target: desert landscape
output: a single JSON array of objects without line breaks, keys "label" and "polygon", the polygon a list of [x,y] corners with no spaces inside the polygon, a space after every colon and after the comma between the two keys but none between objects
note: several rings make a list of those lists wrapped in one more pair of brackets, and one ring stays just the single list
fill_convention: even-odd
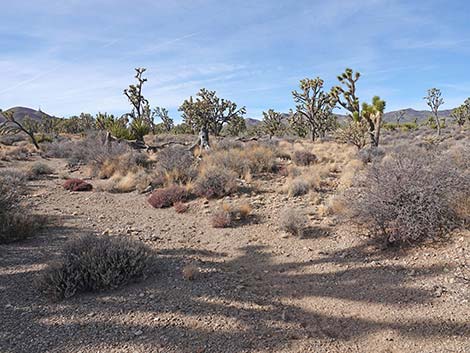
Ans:
[{"label": "desert landscape", "polygon": [[40,0],[3,3],[0,30],[0,269],[0,353],[314,353],[470,353],[470,78],[468,74],[469,4],[463,2],[383,0],[313,2],[309,1],[177,1]]}]

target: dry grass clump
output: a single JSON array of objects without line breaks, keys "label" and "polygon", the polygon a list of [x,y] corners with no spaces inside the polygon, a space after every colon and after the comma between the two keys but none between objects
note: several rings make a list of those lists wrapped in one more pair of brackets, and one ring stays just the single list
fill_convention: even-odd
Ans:
[{"label": "dry grass clump", "polygon": [[179,213],[184,213],[188,211],[189,207],[189,205],[185,203],[178,201],[180,202],[176,202],[173,206],[176,212]]},{"label": "dry grass clump", "polygon": [[237,188],[236,174],[229,170],[212,165],[209,166],[209,167],[202,169],[194,184],[194,190],[195,194],[201,197],[212,198],[219,198],[233,193]]},{"label": "dry grass clump", "polygon": [[27,168],[26,173],[28,177],[29,180],[34,180],[38,179],[43,176],[52,174],[54,172],[52,168],[46,164],[42,162],[36,162]]},{"label": "dry grass clump", "polygon": [[26,145],[7,147],[6,148],[0,147],[0,160],[5,161],[10,161],[14,160],[23,161],[29,160],[29,159],[34,151],[30,146],[26,144]]},{"label": "dry grass clump", "polygon": [[0,175],[0,243],[7,243],[23,239],[34,235],[41,227],[41,225],[45,223],[46,219],[29,213],[20,203],[21,191],[21,184],[16,178],[6,177],[10,179],[4,179],[2,175]]},{"label": "dry grass clump", "polygon": [[307,181],[300,177],[294,179],[289,181],[287,185],[287,188],[289,196],[294,197],[300,196],[304,195],[308,193],[310,189],[310,185]]},{"label": "dry grass clump", "polygon": [[167,183],[185,183],[190,181],[195,178],[197,174],[197,170],[194,157],[188,149],[182,146],[173,146],[163,149],[156,155],[157,163],[156,168],[158,172],[166,178]]},{"label": "dry grass clump", "polygon": [[243,148],[235,148],[216,150],[208,154],[203,161],[203,166],[214,166],[220,169],[225,169],[234,172],[239,177],[244,177],[248,173],[252,174],[267,173],[275,171],[277,166],[275,154],[272,148],[257,144],[248,144]]},{"label": "dry grass clump", "polygon": [[71,241],[65,246],[60,260],[56,263],[50,265],[38,281],[38,285],[41,292],[57,300],[69,298],[79,293],[100,291],[118,288],[124,285],[144,278],[151,268],[154,257],[152,250],[140,242],[122,237],[87,235]]},{"label": "dry grass clump", "polygon": [[164,208],[173,206],[175,203],[182,202],[187,200],[189,196],[187,190],[183,186],[173,185],[168,187],[155,190],[150,197],[148,201],[152,207],[157,208]]},{"label": "dry grass clump", "polygon": [[386,244],[408,244],[427,239],[433,239],[444,234],[463,220],[456,210],[454,201],[470,197],[470,179],[467,169],[461,169],[444,155],[416,148],[387,156],[380,162],[374,162],[356,182],[353,188],[344,193],[350,206],[348,213],[352,220],[368,226],[374,235],[384,240]]},{"label": "dry grass clump", "polygon": [[234,224],[247,221],[250,217],[252,212],[252,208],[250,204],[246,203],[235,205],[231,205],[224,203],[221,209],[214,213],[212,217],[212,224],[214,228],[224,228],[233,226]]},{"label": "dry grass clump", "polygon": [[305,215],[302,211],[294,209],[286,209],[280,214],[279,221],[279,226],[281,230],[292,235],[302,237],[307,224],[307,219]]},{"label": "dry grass clump", "polygon": [[304,150],[298,150],[294,152],[292,159],[295,164],[301,166],[307,166],[312,164],[316,162],[317,161],[317,157],[312,153],[308,151]]}]

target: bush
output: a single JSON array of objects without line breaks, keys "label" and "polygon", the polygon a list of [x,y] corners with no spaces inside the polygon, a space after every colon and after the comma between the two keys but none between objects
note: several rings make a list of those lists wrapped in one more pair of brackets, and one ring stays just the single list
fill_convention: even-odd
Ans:
[{"label": "bush", "polygon": [[374,162],[362,177],[358,178],[353,188],[346,192],[345,197],[350,206],[349,215],[352,220],[370,226],[374,235],[383,239],[387,245],[396,244],[407,244],[443,235],[449,229],[457,225],[461,218],[455,210],[454,200],[470,197],[470,179],[468,173],[465,169],[459,169],[455,163],[445,156],[421,149],[413,148],[384,158],[382,162]]},{"label": "bush", "polygon": [[182,202],[187,200],[189,196],[187,190],[183,187],[177,185],[173,185],[168,187],[155,190],[147,201],[155,208],[164,208],[173,206],[175,203]]},{"label": "bush", "polygon": [[35,163],[29,167],[27,171],[28,179],[33,180],[40,178],[40,177],[46,175],[51,174],[53,173],[53,169],[46,164],[41,162],[37,162]]},{"label": "bush", "polygon": [[307,223],[305,215],[299,210],[289,209],[285,209],[281,214],[279,220],[279,225],[281,230],[293,235],[301,237],[302,236]]},{"label": "bush", "polygon": [[229,212],[225,210],[219,210],[213,214],[211,221],[213,227],[216,228],[226,228],[230,226],[232,222],[232,218],[230,212]]},{"label": "bush", "polygon": [[195,185],[195,192],[197,196],[209,198],[216,198],[225,196],[235,191],[237,187],[236,177],[235,173],[225,169],[216,168],[215,165],[211,167],[203,170],[200,175],[196,180]]},{"label": "bush", "polygon": [[187,148],[180,146],[171,146],[173,147],[166,148],[159,152],[157,156],[157,170],[160,174],[165,175],[167,180],[171,182],[187,182],[196,177],[197,171],[194,165],[194,158],[191,152],[187,150]]},{"label": "bush", "polygon": [[7,181],[0,175],[0,243],[6,243],[26,238],[33,235],[41,226],[46,220],[34,215],[32,215],[20,206],[20,185]]},{"label": "bush", "polygon": [[128,283],[134,282],[145,277],[152,265],[154,256],[151,250],[142,243],[121,237],[99,237],[95,235],[87,235],[71,241],[64,247],[62,256],[59,262],[50,265],[39,280],[39,289],[45,294],[55,299],[62,299],[69,298],[79,293],[100,291],[118,288]]},{"label": "bush", "polygon": [[308,182],[307,181],[300,178],[297,178],[293,180],[289,183],[288,190],[289,195],[295,197],[304,195],[308,193],[310,188],[310,186]]},{"label": "bush", "polygon": [[92,185],[88,183],[81,179],[72,178],[74,179],[69,179],[64,182],[63,186],[66,190],[73,191],[91,191],[93,187],[92,186]]},{"label": "bush", "polygon": [[185,213],[189,208],[188,204],[186,204],[182,202],[179,201],[174,204],[174,208],[177,213]]},{"label": "bush", "polygon": [[295,151],[292,159],[296,165],[303,166],[307,166],[312,164],[316,162],[317,161],[317,157],[312,153],[304,150],[300,151],[299,149],[299,151]]}]

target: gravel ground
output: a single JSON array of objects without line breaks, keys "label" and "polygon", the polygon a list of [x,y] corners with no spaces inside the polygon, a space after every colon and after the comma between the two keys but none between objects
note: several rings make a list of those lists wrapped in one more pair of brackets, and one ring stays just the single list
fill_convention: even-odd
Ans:
[{"label": "gravel ground", "polygon": [[[227,229],[215,229],[210,226],[210,215],[221,201],[192,200],[188,213],[178,214],[172,209],[156,210],[147,205],[146,196],[137,193],[115,194],[101,192],[69,193],[61,187],[61,179],[51,177],[30,183],[30,195],[25,201],[35,213],[49,215],[55,222],[35,238],[15,244],[0,245],[0,351],[5,352],[292,352],[470,352],[470,289],[469,232],[456,232],[449,241],[405,251],[383,251],[349,227],[336,225],[333,219],[318,217],[311,195],[293,199],[277,193],[284,180],[279,179],[260,181],[259,193],[241,194],[224,201],[229,202],[246,201],[253,205],[255,217],[250,221]],[[59,303],[50,302],[35,290],[34,282],[46,265],[57,257],[65,240],[90,232],[121,235],[141,239],[159,253],[158,271],[145,281],[119,290],[79,296]],[[309,214],[309,232],[301,239],[284,235],[277,227],[278,213],[286,207],[296,207]],[[181,269],[188,264],[196,265],[201,271],[194,281],[184,280]],[[65,169],[64,162],[50,159],[49,163],[59,172]]]}]

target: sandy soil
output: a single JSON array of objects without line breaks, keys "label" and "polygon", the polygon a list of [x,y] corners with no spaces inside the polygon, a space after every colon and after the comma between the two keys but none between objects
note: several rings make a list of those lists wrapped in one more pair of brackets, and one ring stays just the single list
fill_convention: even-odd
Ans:
[{"label": "sandy soil", "polygon": [[[470,237],[468,232],[454,234],[451,241],[425,246],[408,251],[383,251],[349,227],[336,225],[333,219],[319,217],[310,196],[293,199],[278,193],[283,181],[279,179],[261,181],[258,192],[235,195],[230,201],[248,200],[254,207],[254,217],[250,222],[226,229],[215,229],[210,226],[210,214],[220,201],[192,200],[188,213],[178,214],[172,209],[156,210],[149,206],[144,195],[136,193],[116,194],[101,192],[69,193],[61,187],[62,180],[56,176],[29,183],[30,195],[26,201],[34,212],[51,216],[55,223],[34,238],[18,243],[0,246],[0,352],[282,352],[470,352]],[[64,241],[88,232],[119,234],[140,239],[159,252],[158,272],[145,281],[116,291],[78,296],[59,303],[52,303],[39,295],[32,284],[48,263],[56,258]],[[308,231],[303,239],[288,237],[278,230],[277,219],[279,213],[285,206],[303,208],[311,220]],[[194,281],[184,280],[181,269],[187,264],[196,264],[202,272]],[[65,161],[49,160],[58,173],[66,170]]]}]

